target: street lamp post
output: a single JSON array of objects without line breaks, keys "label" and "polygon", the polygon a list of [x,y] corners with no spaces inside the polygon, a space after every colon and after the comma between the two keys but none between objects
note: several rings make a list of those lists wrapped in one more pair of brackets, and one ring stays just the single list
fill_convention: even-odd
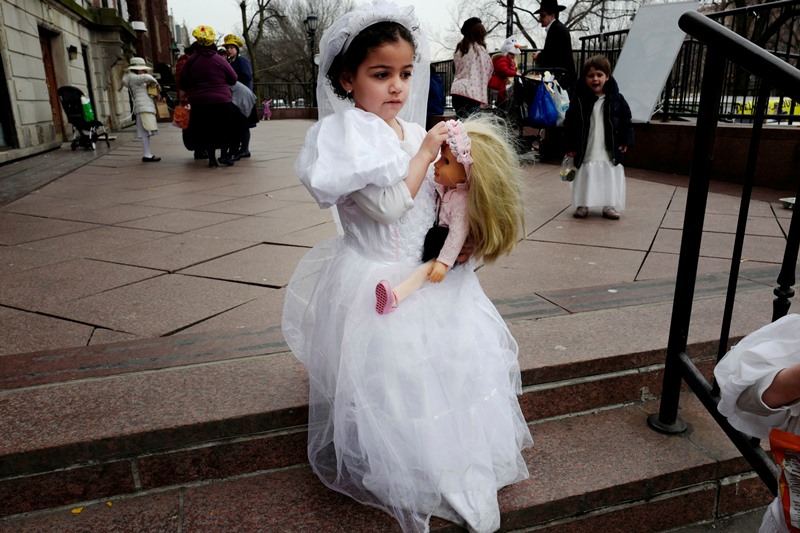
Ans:
[{"label": "street lamp post", "polygon": [[316,78],[316,72],[315,74],[316,67],[314,58],[315,35],[318,28],[318,19],[313,10],[304,21],[304,24],[308,37],[310,53],[311,67],[311,86],[312,90],[311,99],[313,107],[317,107],[315,82]]},{"label": "street lamp post", "polygon": [[506,33],[506,38],[513,36],[513,28],[514,24],[513,20],[514,10],[514,0],[508,0],[507,5],[507,10]]}]

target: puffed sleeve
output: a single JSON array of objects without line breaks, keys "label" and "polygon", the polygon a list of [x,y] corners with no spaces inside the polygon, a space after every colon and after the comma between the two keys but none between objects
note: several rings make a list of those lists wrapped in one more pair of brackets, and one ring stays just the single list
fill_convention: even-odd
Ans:
[{"label": "puffed sleeve", "polygon": [[368,185],[380,187],[390,187],[404,179],[408,173],[410,156],[402,150],[397,135],[384,121],[375,115],[356,109],[349,109],[332,114],[320,121],[310,129],[295,164],[295,170],[301,181],[322,208],[333,206],[351,193],[362,189]]},{"label": "puffed sleeve", "polygon": [[379,187],[371,184],[358,191],[354,191],[350,196],[370,217],[383,224],[387,225],[397,222],[402,215],[414,206],[414,201],[405,183],[401,181],[391,187]]},{"label": "puffed sleeve", "polygon": [[765,389],[771,382],[778,370],[800,363],[800,314],[790,314],[749,334],[730,350],[715,368],[714,375],[721,389],[718,409],[721,414],[727,417],[732,426],[749,435],[760,438],[767,438],[772,428],[781,428],[787,424],[790,418],[800,416],[800,407],[796,404],[774,411],[771,415],[753,413],[742,409],[748,400],[740,401],[740,396]]}]

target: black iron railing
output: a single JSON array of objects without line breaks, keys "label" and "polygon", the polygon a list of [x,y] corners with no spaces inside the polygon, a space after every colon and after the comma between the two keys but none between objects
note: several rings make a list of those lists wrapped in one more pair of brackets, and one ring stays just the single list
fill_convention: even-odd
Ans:
[{"label": "black iron railing", "polygon": [[[778,1],[707,14],[709,18],[793,66],[797,66],[800,59],[800,2],[796,0]],[[703,44],[690,35],[684,42],[662,92],[660,109],[663,120],[678,116],[687,117],[698,117],[700,95],[699,82],[702,72]],[[719,117],[725,121],[745,123],[752,123],[754,106],[761,91],[759,80],[733,62],[726,66],[721,96]],[[598,53],[608,56],[613,68],[621,52],[628,30],[582,37],[578,65],[582,64],[587,57]],[[792,124],[800,121],[800,102],[776,88],[769,93],[768,121],[772,123]]]},{"label": "black iron railing", "polygon": [[[684,222],[659,413],[651,416],[647,421],[654,429],[666,433],[682,433],[687,425],[677,416],[683,379],[774,494],[776,490],[776,481],[771,468],[772,462],[757,441],[734,429],[717,410],[718,392],[697,369],[687,351],[687,345],[713,155],[714,142],[729,62],[758,79],[760,89],[753,117],[753,128],[738,219],[728,288],[720,333],[718,359],[727,351],[735,296],[757,156],[769,95],[774,90],[794,99],[800,99],[800,71],[705,16],[690,11],[680,18],[679,26],[704,46],[706,51],[701,58],[702,72],[697,125]],[[787,313],[794,293],[795,276],[800,238],[800,215],[796,208],[792,215],[781,269],[777,281],[772,320],[776,320]]]},{"label": "black iron railing", "polygon": [[315,84],[311,83],[296,83],[281,82],[277,83],[264,83],[256,85],[262,88],[265,99],[271,99],[271,108],[300,107],[313,107]]},{"label": "black iron railing", "polygon": [[[800,64],[800,0],[783,0],[708,14],[708,18],[759,46],[773,55],[794,66]],[[702,75],[705,44],[689,35],[684,42],[667,79],[657,109],[662,120],[679,117],[699,117],[700,82]],[[761,81],[735,63],[731,62],[725,65],[719,112],[719,119],[730,122],[752,123],[756,101],[761,91]],[[575,53],[577,68],[591,55],[600,54],[607,56],[613,66],[617,63],[629,30],[620,30],[580,38],[581,46]],[[272,98],[276,107],[307,107],[312,105],[313,83],[268,83],[264,85],[266,98]],[[783,92],[777,87],[772,87],[768,95],[767,122],[778,124],[797,124],[800,120],[800,101]],[[434,62],[433,66],[442,78],[448,104],[454,72],[452,60]],[[524,72],[535,66],[531,56],[535,50],[523,50],[517,61],[520,71]]]}]

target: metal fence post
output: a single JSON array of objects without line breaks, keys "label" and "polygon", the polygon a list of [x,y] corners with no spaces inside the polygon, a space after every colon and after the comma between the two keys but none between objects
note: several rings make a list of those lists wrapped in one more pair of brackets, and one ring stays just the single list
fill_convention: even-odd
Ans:
[{"label": "metal fence post", "polygon": [[695,132],[694,149],[690,174],[678,269],[662,388],[662,396],[659,413],[650,416],[647,421],[653,429],[665,433],[683,433],[688,426],[677,415],[679,403],[682,377],[680,355],[686,351],[689,329],[710,177],[711,165],[721,97],[725,60],[719,52],[709,49],[706,55],[702,83],[699,116]]}]

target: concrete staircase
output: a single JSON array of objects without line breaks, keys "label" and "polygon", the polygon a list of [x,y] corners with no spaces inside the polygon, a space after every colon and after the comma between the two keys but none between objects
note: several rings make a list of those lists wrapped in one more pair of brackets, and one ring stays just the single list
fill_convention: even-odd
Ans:
[{"label": "concrete staircase", "polygon": [[[322,487],[305,461],[307,379],[303,368],[287,350],[277,326],[267,328],[189,335],[0,357],[0,531],[277,531],[383,532],[400,530],[391,518]],[[710,522],[767,505],[772,497],[698,402],[684,393],[681,415],[691,426],[682,436],[665,436],[648,429],[646,415],[657,411],[674,279],[547,292],[495,301],[519,343],[524,392],[520,401],[534,437],[534,447],[526,452],[531,479],[500,491],[503,531],[655,532]],[[689,352],[708,373],[714,356],[726,281],[721,275],[699,275]],[[769,321],[775,268],[742,270],[732,335],[739,337]],[[437,532],[462,530],[447,521],[433,519],[430,527]]]}]

